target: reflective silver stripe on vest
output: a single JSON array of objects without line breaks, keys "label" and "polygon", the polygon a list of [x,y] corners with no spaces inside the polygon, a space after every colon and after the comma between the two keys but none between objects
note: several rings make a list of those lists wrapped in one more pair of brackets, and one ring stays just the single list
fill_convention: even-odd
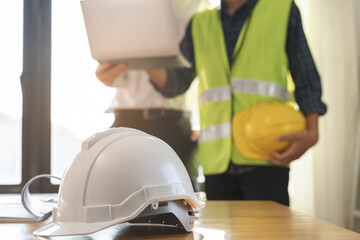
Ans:
[{"label": "reflective silver stripe on vest", "polygon": [[200,130],[199,143],[207,142],[208,141],[221,139],[229,137],[231,137],[231,123],[223,123],[225,124],[214,125]]},{"label": "reflective silver stripe on vest", "polygon": [[227,100],[231,99],[232,93],[231,95],[231,90],[229,86],[223,86],[225,87],[220,87],[214,88],[207,90],[203,91],[200,96],[200,103],[198,104],[202,105],[209,102],[214,102]]},{"label": "reflective silver stripe on vest", "polygon": [[259,80],[251,79],[241,79],[235,78],[231,80],[231,82],[233,93],[249,93],[254,94],[271,97],[281,99],[285,101],[288,100],[288,92],[286,88],[286,87],[276,83]]}]

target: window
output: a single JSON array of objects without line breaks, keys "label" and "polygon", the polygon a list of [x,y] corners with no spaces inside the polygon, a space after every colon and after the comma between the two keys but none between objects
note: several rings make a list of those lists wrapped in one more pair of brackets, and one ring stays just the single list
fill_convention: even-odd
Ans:
[{"label": "window", "polygon": [[95,70],[98,64],[91,56],[81,9],[80,2],[71,0],[52,1],[52,47],[51,96],[51,174],[61,177],[64,170],[70,161],[80,149],[82,141],[96,132],[109,127],[112,123],[113,119],[113,115],[104,113],[111,101],[115,93],[113,89],[104,86],[96,79]]},{"label": "window", "polygon": [[[104,113],[114,94],[113,90],[102,85],[96,78],[94,72],[97,64],[91,57],[86,35],[85,27],[79,2],[67,0],[59,1],[40,0],[36,1],[16,1],[7,3],[6,8],[0,8],[0,27],[4,33],[0,41],[1,63],[3,67],[0,82],[0,192],[20,192],[23,185],[33,176],[44,173],[51,173],[61,177],[66,165],[80,149],[81,142],[95,132],[110,126],[113,120],[113,116]],[[41,182],[32,184],[33,190],[42,192],[56,191],[56,186]]]},{"label": "window", "polygon": [[[1,155],[0,160],[0,185],[16,185],[21,183],[21,144],[22,110],[22,98],[20,80],[22,69],[23,17],[23,1],[8,1],[5,7],[0,8],[0,27],[2,34],[0,48],[1,57],[0,60],[1,71],[0,84],[0,151]],[[8,24],[10,22],[13,24]]]}]

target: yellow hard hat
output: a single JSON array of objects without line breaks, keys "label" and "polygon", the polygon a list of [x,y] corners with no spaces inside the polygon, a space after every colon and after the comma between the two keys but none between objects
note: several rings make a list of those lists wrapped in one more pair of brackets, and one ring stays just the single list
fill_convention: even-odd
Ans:
[{"label": "yellow hard hat", "polygon": [[301,112],[287,105],[287,104],[276,101],[265,101],[254,105],[240,112],[233,117],[232,124],[232,131],[235,144],[238,149],[246,158],[257,159],[266,159],[270,157],[269,152],[274,151],[280,152],[286,149],[291,144],[287,141],[278,142],[275,138],[298,132],[304,131],[306,127],[306,121]]}]

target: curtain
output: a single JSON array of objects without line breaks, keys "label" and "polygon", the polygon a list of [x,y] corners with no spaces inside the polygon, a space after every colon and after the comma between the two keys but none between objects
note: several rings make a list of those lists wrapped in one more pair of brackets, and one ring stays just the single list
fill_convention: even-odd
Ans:
[{"label": "curtain", "polygon": [[[359,125],[360,101],[359,95],[360,89],[359,71],[360,47],[358,35],[360,7],[359,0],[298,0],[298,5],[303,6],[302,13],[307,18],[304,22],[308,40],[317,66],[322,79],[323,99],[328,106],[328,113],[321,118],[319,123],[320,139],[318,143],[310,152],[311,156],[305,168],[295,174],[294,180],[299,186],[299,194],[307,192],[309,197],[297,198],[293,199],[295,209],[303,210],[307,203],[311,205],[307,210],[322,219],[344,227],[348,227],[350,216],[351,197],[355,188],[353,185],[354,167],[357,160],[356,152],[359,147],[357,142]],[[307,180],[301,185],[301,177],[313,182],[311,189],[307,191]],[[292,191],[297,192],[297,188]],[[295,172],[300,169],[294,169]],[[301,203],[298,201],[306,201]]]}]

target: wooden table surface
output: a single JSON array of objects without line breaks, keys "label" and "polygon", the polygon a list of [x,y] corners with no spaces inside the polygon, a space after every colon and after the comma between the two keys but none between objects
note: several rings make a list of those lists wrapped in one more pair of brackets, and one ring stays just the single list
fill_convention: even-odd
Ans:
[{"label": "wooden table surface", "polygon": [[[114,239],[118,240],[127,239],[163,239],[190,240],[211,239],[215,240],[230,239],[263,240],[265,239],[290,240],[294,239],[299,240],[351,240],[355,239],[360,240],[360,234],[345,229],[321,220],[299,213],[279,204],[269,201],[208,201],[206,206],[198,215],[193,233],[183,233],[175,228],[157,227],[131,226],[122,224],[111,227],[96,233],[84,236],[62,237],[47,238],[47,239],[76,240],[110,240]],[[33,231],[45,223],[33,223],[29,224],[17,223],[2,223],[0,226],[0,239],[21,240],[36,239],[32,234]]]}]

